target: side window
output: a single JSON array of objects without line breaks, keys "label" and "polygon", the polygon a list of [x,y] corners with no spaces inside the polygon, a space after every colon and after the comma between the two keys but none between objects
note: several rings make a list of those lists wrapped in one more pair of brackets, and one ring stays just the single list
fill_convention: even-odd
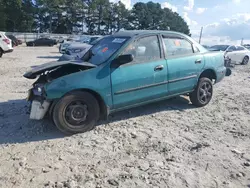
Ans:
[{"label": "side window", "polygon": [[236,51],[236,47],[235,46],[231,46],[227,49],[231,51]]},{"label": "side window", "polygon": [[237,51],[244,51],[245,49],[243,47],[239,46],[237,46]]},{"label": "side window", "polygon": [[166,52],[165,52],[168,57],[178,56],[183,55],[191,54],[195,52],[196,53],[198,49],[194,49],[194,51],[193,52],[193,47],[191,43],[184,39],[176,38],[172,38],[164,37],[163,35],[163,40],[166,48]]},{"label": "side window", "polygon": [[122,54],[132,54],[134,57],[133,63],[141,63],[148,62],[160,59],[161,57],[159,41],[157,36],[147,36],[149,37],[144,37],[137,40],[133,43],[129,44],[129,45],[124,51]]}]

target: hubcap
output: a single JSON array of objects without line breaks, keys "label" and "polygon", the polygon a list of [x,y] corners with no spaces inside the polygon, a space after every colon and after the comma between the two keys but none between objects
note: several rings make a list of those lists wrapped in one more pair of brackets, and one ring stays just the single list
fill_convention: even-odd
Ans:
[{"label": "hubcap", "polygon": [[202,84],[199,90],[199,99],[203,104],[206,103],[211,99],[212,95],[212,86],[210,85],[211,84],[206,82]]},{"label": "hubcap", "polygon": [[70,125],[75,126],[79,126],[83,124],[84,124],[87,119],[88,113],[88,109],[86,104],[81,101],[71,102],[66,108],[65,113],[65,119]]}]

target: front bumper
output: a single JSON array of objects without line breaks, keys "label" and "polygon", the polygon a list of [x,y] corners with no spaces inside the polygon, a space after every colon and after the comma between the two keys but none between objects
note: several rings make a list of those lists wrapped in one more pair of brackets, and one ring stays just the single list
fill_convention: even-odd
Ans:
[{"label": "front bumper", "polygon": [[49,108],[50,104],[50,102],[48,101],[44,101],[42,102],[34,100],[33,102],[32,100],[30,115],[30,119],[36,120],[40,120],[43,119]]}]

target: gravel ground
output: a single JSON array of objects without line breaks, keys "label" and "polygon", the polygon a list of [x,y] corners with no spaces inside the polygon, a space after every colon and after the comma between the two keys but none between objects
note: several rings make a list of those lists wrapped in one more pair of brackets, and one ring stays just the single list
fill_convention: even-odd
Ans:
[{"label": "gravel ground", "polygon": [[28,108],[25,99],[27,91],[34,80],[29,80],[22,77],[23,73],[31,66],[55,60],[60,56],[56,47],[17,47],[13,53],[5,54],[0,60],[0,93],[0,187],[21,187],[25,188],[56,187],[108,188],[117,187],[125,188],[130,187],[153,187],[172,188],[195,187],[199,188],[206,187],[218,187],[233,188],[250,187],[250,66],[235,66],[232,76],[226,78],[214,88],[214,96],[210,104],[203,108],[194,108],[186,97],[177,97],[173,99],[129,110],[112,115],[108,121],[101,122],[95,130],[87,133],[66,137],[60,133],[50,121],[30,121],[27,112]]}]

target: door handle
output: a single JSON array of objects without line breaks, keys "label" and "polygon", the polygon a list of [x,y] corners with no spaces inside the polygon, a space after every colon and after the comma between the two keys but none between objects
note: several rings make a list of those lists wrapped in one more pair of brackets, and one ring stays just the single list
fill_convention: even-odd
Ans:
[{"label": "door handle", "polygon": [[203,61],[200,59],[199,59],[195,61],[195,64],[199,64]]},{"label": "door handle", "polygon": [[164,69],[164,66],[163,65],[159,65],[155,67],[154,70],[155,71],[160,71]]}]

